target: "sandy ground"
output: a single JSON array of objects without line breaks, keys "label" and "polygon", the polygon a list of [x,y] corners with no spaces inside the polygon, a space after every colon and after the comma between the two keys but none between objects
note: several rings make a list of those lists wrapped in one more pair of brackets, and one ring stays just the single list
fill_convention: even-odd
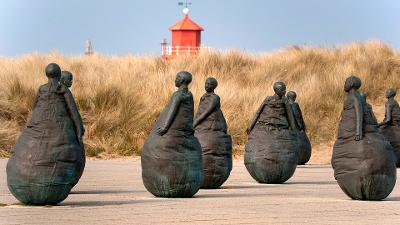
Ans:
[{"label": "sandy ground", "polygon": [[400,224],[400,186],[396,187],[392,194],[385,201],[371,202],[350,200],[340,189],[333,178],[333,171],[329,166],[311,165],[299,167],[294,176],[286,184],[276,185],[257,184],[248,174],[242,161],[234,161],[234,167],[231,176],[221,189],[213,190],[200,190],[193,199],[170,199],[156,198],[146,191],[141,180],[140,161],[99,160],[93,161],[89,159],[84,175],[79,183],[67,199],[58,206],[50,207],[43,207],[21,206],[9,192],[6,186],[6,177],[5,170],[6,160],[0,160],[0,224],[336,224]]}]

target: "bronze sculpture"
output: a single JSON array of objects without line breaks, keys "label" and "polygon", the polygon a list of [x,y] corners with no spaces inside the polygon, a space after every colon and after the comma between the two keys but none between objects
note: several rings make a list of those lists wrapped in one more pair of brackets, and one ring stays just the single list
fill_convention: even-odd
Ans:
[{"label": "bronze sculpture", "polygon": [[369,127],[365,125],[369,125],[378,126],[378,123],[376,118],[373,112],[372,106],[367,102],[367,94],[362,92],[359,92],[361,104],[362,104],[363,112],[364,128],[368,128]]},{"label": "bronze sculpture", "polygon": [[73,97],[68,88],[59,83],[61,72],[60,68],[56,63],[52,63],[47,66],[45,71],[48,78],[48,83],[41,86],[38,92],[31,117],[26,128],[24,128],[16,143],[11,151],[11,155],[7,164],[7,179],[10,192],[22,203],[34,205],[54,205],[64,200],[68,195],[74,183],[79,175],[84,160],[83,155],[83,143],[82,139],[84,132],[83,124],[81,120]]},{"label": "bronze sculpture", "polygon": [[287,94],[288,102],[293,112],[294,116],[297,133],[299,144],[299,151],[300,149],[299,156],[298,165],[303,165],[307,163],[310,159],[311,155],[311,144],[306,132],[306,126],[303,117],[302,112],[299,105],[296,101],[297,95],[294,91],[289,91]]},{"label": "bronze sculpture", "polygon": [[69,88],[72,86],[73,80],[73,74],[71,72],[67,71],[62,71],[61,74],[60,83],[64,85]]},{"label": "bronze sculpture", "polygon": [[232,169],[232,141],[230,136],[227,132],[227,126],[226,121],[220,107],[220,97],[213,92],[218,85],[216,78],[209,77],[206,81],[205,86],[206,93],[201,97],[198,110],[194,121],[195,135],[198,139],[202,148],[202,154],[204,178],[202,188],[219,188],[228,178]]},{"label": "bronze sculpture", "polygon": [[245,148],[245,157],[244,162],[247,169],[251,176],[257,181],[261,183],[282,183],[288,180],[294,173],[296,169],[298,161],[298,141],[296,135],[296,127],[293,112],[287,101],[285,96],[286,90],[286,85],[282,82],[276,82],[273,87],[275,92],[275,96],[270,96],[265,99],[250,124],[247,130],[248,134],[248,141]]},{"label": "bronze sculpture", "polygon": [[175,84],[178,89],[172,96],[169,102],[162,112],[157,120],[155,125],[143,147],[141,158],[142,174],[143,183],[147,190],[157,197],[191,197],[199,190],[203,180],[203,174],[201,148],[200,144],[194,135],[193,124],[194,105],[192,93],[187,88],[192,80],[192,76],[189,72],[183,71],[177,74]]},{"label": "bronze sculpture", "polygon": [[338,132],[338,136],[333,148],[332,163],[335,178],[341,189],[350,197],[357,200],[380,200],[386,198],[392,191],[396,181],[396,172],[395,159],[393,154],[393,150],[388,141],[379,133],[375,117],[372,111],[366,102],[365,98],[360,96],[358,89],[361,87],[361,80],[357,77],[351,76],[345,80],[344,89],[346,93],[344,102],[344,106]]},{"label": "bronze sculpture", "polygon": [[385,136],[392,146],[396,157],[396,163],[397,167],[400,167],[400,110],[399,103],[394,99],[397,93],[395,88],[391,88],[386,91],[387,102],[385,106],[385,119],[379,125],[381,133]]},{"label": "bronze sculpture", "polygon": [[[71,72],[67,71],[62,71],[61,74],[60,83],[64,85],[70,89],[73,83],[73,75]],[[78,182],[82,175],[83,174],[86,162],[86,156],[85,151],[83,148],[82,154],[83,154],[82,156],[84,160],[81,168],[79,171],[78,176],[77,176],[75,181],[73,182],[73,186],[75,186]],[[80,118],[80,113],[79,116]]]}]

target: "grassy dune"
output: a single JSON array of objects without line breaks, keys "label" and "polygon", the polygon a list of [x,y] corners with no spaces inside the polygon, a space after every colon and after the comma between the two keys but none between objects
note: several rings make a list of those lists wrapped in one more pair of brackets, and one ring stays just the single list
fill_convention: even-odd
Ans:
[{"label": "grassy dune", "polygon": [[[194,78],[190,88],[195,98],[196,107],[201,96],[204,92],[204,81],[210,75],[218,78],[219,86],[216,91],[221,97],[222,105],[234,143],[234,150],[237,155],[242,154],[246,139],[245,128],[264,97],[273,94],[272,83],[279,80],[287,82],[288,89],[298,92],[298,101],[302,108],[308,128],[309,135],[315,148],[314,153],[319,157],[329,158],[329,147],[335,136],[342,106],[344,80],[350,74],[359,75],[363,81],[362,89],[369,94],[369,99],[375,106],[384,104],[384,90],[389,87],[400,87],[400,54],[379,41],[373,41],[331,48],[294,47],[271,53],[253,55],[234,50],[223,52],[203,52],[197,57],[180,58],[176,60],[165,61],[156,56],[136,56],[110,57],[101,55],[70,57],[55,53],[45,55],[31,54],[16,58],[0,58],[0,156],[6,156],[28,119],[36,91],[39,85],[46,82],[44,67],[51,62],[56,62],[64,69],[73,72],[75,81],[72,90],[84,120],[86,129],[85,140],[88,156],[128,156],[140,154],[140,150],[156,118],[174,90],[174,79],[177,72],[183,69],[192,72]],[[318,146],[327,146],[324,151]],[[317,158],[314,162],[325,161]]]}]

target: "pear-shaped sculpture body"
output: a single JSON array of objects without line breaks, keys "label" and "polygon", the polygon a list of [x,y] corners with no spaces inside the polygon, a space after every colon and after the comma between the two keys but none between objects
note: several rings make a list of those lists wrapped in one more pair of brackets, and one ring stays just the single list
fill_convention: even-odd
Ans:
[{"label": "pear-shaped sculpture body", "polygon": [[380,127],[380,131],[390,143],[392,145],[396,158],[396,164],[399,169],[400,165],[400,107],[397,101],[393,100],[390,102],[393,106],[391,112],[391,121],[384,125]]},{"label": "pear-shaped sculpture body", "polygon": [[[193,122],[194,107],[192,94],[189,92],[176,91],[168,104],[161,113],[155,125],[143,147],[141,158],[142,173],[142,177],[144,185],[149,192],[158,197],[191,197],[199,191],[203,178],[201,150],[200,144],[194,135]],[[181,99],[176,115],[166,134],[161,136],[157,134],[157,129],[164,124],[167,116],[170,111],[172,104],[177,98]]]},{"label": "pear-shaped sculpture body", "polygon": [[[360,200],[380,200],[385,198],[390,194],[394,187],[396,180],[396,173],[395,158],[392,148],[389,143],[379,132],[372,111],[369,110],[365,102],[362,102],[363,116],[363,138],[358,141],[355,140],[356,122],[356,110],[353,101],[353,97],[348,95],[345,99],[343,112],[339,127],[338,137],[334,145],[332,159],[332,164],[334,171],[335,179],[345,194],[353,199]],[[360,98],[356,92],[355,97]]]},{"label": "pear-shaped sculpture body", "polygon": [[17,199],[26,204],[37,205],[54,205],[62,201],[68,196],[73,185],[80,177],[83,166],[84,159],[83,146],[79,143],[71,116],[66,101],[73,99],[69,90],[64,86],[52,87],[47,84],[40,87],[36,103],[30,119],[26,128],[24,128],[12,150],[10,158],[7,164],[7,178],[9,190]]},{"label": "pear-shaped sculpture body", "polygon": [[289,129],[288,115],[285,109],[286,108],[284,99],[280,99],[273,97],[267,97],[264,101],[265,106],[259,117],[257,122],[248,137],[248,141],[245,147],[245,157],[244,161],[247,169],[251,176],[257,181],[261,183],[282,183],[288,180],[294,173],[297,167],[299,150],[298,145],[298,139],[295,133]]},{"label": "pear-shaped sculpture body", "polygon": [[232,141],[230,136],[227,132],[227,125],[223,114],[220,108],[219,97],[212,93],[206,93],[201,98],[197,115],[201,115],[209,106],[213,100],[213,98],[217,98],[218,104],[214,109],[195,129],[195,135],[198,139],[202,148],[202,153],[204,177],[202,188],[218,188],[228,179],[232,168]]}]

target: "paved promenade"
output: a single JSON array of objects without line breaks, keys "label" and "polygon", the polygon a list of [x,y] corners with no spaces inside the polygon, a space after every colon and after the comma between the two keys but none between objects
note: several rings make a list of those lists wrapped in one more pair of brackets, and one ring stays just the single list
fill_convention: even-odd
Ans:
[{"label": "paved promenade", "polygon": [[286,184],[278,185],[264,185],[256,183],[248,174],[242,161],[235,161],[233,170],[230,178],[220,190],[202,190],[192,199],[168,199],[156,198],[146,191],[141,180],[140,161],[88,161],[84,175],[69,197],[57,207],[30,207],[20,205],[7,189],[5,169],[6,160],[0,160],[0,224],[153,224],[336,224],[400,224],[400,186],[398,185],[386,201],[373,202],[353,201],[344,195],[333,178],[333,170],[328,166],[302,166],[298,168],[294,176]]}]

